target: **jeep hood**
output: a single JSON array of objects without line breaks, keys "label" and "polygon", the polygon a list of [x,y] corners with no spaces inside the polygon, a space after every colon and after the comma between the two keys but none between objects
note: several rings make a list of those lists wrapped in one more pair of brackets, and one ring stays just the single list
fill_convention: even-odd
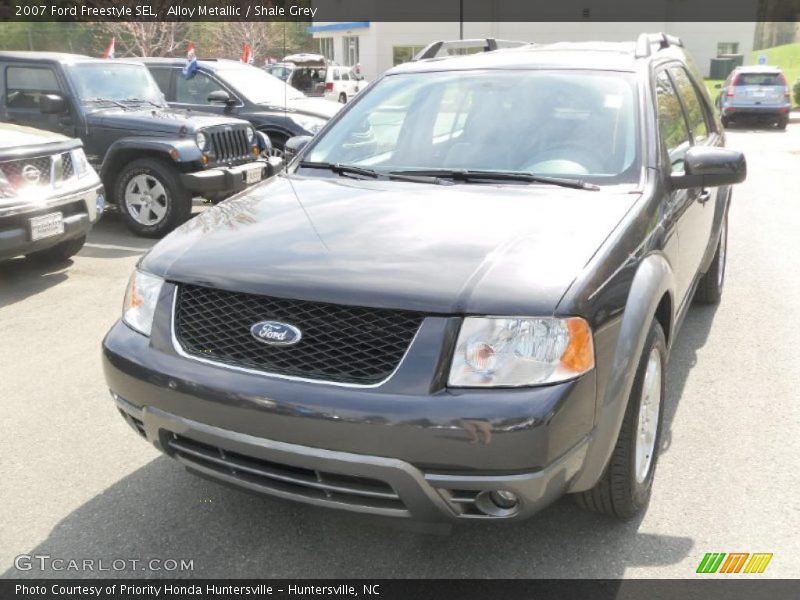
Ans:
[{"label": "jeep hood", "polygon": [[116,129],[136,131],[140,135],[147,135],[152,133],[165,134],[178,134],[184,126],[188,132],[192,133],[202,128],[220,125],[246,124],[246,121],[225,116],[187,110],[171,109],[150,107],[152,108],[118,109],[109,109],[92,112],[88,117],[92,125]]},{"label": "jeep hood", "polygon": [[551,314],[573,280],[634,203],[638,195],[617,191],[586,191],[539,185],[494,185],[478,184],[438,185],[319,177],[280,176],[203,212],[157,244],[141,263],[141,268],[169,280],[274,296],[337,303],[409,309],[448,314]]}]

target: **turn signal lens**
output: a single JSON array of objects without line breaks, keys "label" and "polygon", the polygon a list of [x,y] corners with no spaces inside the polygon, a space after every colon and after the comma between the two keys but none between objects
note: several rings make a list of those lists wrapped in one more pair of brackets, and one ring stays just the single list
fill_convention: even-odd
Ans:
[{"label": "turn signal lens", "polygon": [[569,318],[565,320],[569,334],[570,341],[564,353],[561,357],[561,363],[564,368],[575,373],[582,373],[587,371],[594,367],[594,352],[592,335],[588,324],[584,319],[578,318]]}]

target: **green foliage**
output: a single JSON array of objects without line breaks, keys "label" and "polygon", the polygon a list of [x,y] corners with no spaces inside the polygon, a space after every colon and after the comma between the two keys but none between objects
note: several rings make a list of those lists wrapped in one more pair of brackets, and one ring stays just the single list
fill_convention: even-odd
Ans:
[{"label": "green foliage", "polygon": [[795,105],[799,105],[800,107],[800,78],[798,78],[793,87],[793,93],[794,101]]}]

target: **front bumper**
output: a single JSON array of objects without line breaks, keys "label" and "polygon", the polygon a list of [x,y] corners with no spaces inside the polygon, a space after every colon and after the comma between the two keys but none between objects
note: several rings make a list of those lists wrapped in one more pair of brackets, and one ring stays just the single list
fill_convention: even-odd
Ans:
[{"label": "front bumper", "polygon": [[[232,167],[219,167],[197,172],[180,174],[182,185],[190,192],[201,195],[205,193],[224,194],[233,194],[259,182],[271,176],[269,165],[266,160],[259,159],[255,161]],[[254,171],[258,171],[258,181],[247,183],[247,173]]]},{"label": "front bumper", "polygon": [[[427,316],[395,373],[386,382],[369,388],[284,378],[211,364],[182,354],[171,330],[175,285],[167,282],[162,288],[150,339],[117,322],[103,342],[103,365],[107,383],[126,417],[137,420],[148,440],[198,473],[224,482],[306,502],[381,514],[424,518],[484,518],[473,508],[479,491],[500,489],[512,491],[520,497],[519,509],[503,518],[527,517],[571,489],[571,483],[582,469],[595,417],[596,371],[572,381],[556,385],[517,389],[449,389],[443,386],[441,357],[450,351],[442,346],[457,331],[458,317]],[[335,491],[312,485],[300,490],[279,478],[294,474],[303,468],[303,478],[339,481],[342,477],[371,479],[356,485],[393,494],[370,504],[340,497]],[[277,470],[279,486],[263,472]],[[234,463],[226,462],[234,452]]]},{"label": "front bumper", "polygon": [[[100,218],[105,202],[103,185],[96,180],[88,186],[79,190],[53,196],[40,201],[31,201],[0,207],[0,259],[12,258],[16,256],[29,254],[52,247],[64,241],[85,235]],[[63,216],[64,232],[58,235],[48,237],[35,241],[31,240],[30,219],[54,212],[61,212]]]},{"label": "front bumper", "polygon": [[[518,519],[530,516],[562,495],[584,461],[589,439],[584,439],[547,468],[535,472],[507,475],[447,475],[426,473],[405,461],[392,458],[349,453],[276,441],[230,431],[183,418],[148,406],[137,407],[114,394],[119,412],[135,430],[162,451],[184,465],[189,472],[236,487],[299,502],[381,516],[413,518],[426,521],[477,519]],[[520,501],[513,509],[488,514],[480,509],[479,493],[498,489],[513,492]]]}]

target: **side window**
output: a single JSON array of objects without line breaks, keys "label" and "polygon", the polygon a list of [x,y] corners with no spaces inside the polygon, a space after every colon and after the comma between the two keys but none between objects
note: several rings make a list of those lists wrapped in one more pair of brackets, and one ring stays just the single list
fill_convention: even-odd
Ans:
[{"label": "side window", "polygon": [[193,77],[187,80],[181,76],[176,78],[175,102],[189,104],[202,105],[206,105],[210,104],[207,99],[210,93],[218,90],[225,90],[216,81],[203,73],[196,73]]},{"label": "side window", "polygon": [[61,92],[55,73],[50,68],[34,67],[8,67],[6,71],[6,78],[5,101],[7,107],[13,109],[38,109],[40,95]]},{"label": "side window", "polygon": [[656,77],[656,91],[658,110],[658,123],[661,137],[667,150],[673,173],[683,171],[684,156],[690,145],[690,137],[679,99],[670,79],[665,71],[660,71]]},{"label": "side window", "polygon": [[691,80],[685,70],[681,67],[674,67],[669,70],[673,76],[686,111],[686,116],[694,143],[700,143],[705,140],[708,136],[709,129],[706,120],[705,112],[702,106],[702,99],[698,97],[697,91]]},{"label": "side window", "polygon": [[341,79],[344,81],[350,81],[350,76],[348,72],[349,71],[343,71],[342,74]]},{"label": "side window", "polygon": [[152,75],[159,87],[162,93],[167,97],[169,96],[170,80],[171,75],[174,69],[168,68],[151,68],[150,70]]}]

